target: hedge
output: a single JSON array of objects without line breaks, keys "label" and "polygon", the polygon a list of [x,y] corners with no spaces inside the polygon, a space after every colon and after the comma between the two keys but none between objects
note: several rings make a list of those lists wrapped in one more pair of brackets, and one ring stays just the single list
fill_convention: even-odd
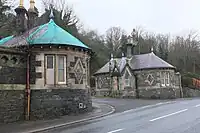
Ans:
[{"label": "hedge", "polygon": [[193,78],[198,79],[200,79],[200,75],[199,75],[195,73],[187,72],[188,73],[183,73],[182,76],[182,86],[184,87],[188,87],[196,89],[198,89],[194,86],[193,85],[192,80]]}]

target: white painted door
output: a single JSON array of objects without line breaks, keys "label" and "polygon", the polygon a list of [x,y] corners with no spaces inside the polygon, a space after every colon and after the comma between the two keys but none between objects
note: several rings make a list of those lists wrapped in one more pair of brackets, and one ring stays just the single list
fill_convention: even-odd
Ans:
[{"label": "white painted door", "polygon": [[53,85],[54,83],[55,74],[53,73],[55,73],[54,69],[55,65],[54,67],[55,62],[54,64],[55,58],[55,56],[53,55],[47,55],[45,56],[46,60],[46,84]]}]

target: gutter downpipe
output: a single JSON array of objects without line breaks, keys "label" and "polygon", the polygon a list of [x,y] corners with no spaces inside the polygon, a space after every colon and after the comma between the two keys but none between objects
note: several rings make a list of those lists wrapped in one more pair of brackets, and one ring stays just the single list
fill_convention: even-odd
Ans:
[{"label": "gutter downpipe", "polygon": [[26,81],[26,87],[27,101],[27,107],[26,120],[30,120],[30,71],[29,73],[30,65],[30,54],[28,49],[27,62],[27,71],[26,76],[27,74],[26,78],[27,76]]},{"label": "gutter downpipe", "polygon": [[[30,92],[31,94],[30,85],[30,49],[29,44],[28,42],[28,47],[27,54],[28,52],[27,57],[27,67],[26,76],[27,74],[26,79],[26,87],[27,101],[27,107],[26,120],[30,120]],[[28,23],[30,21],[30,17],[28,13],[27,12],[28,19]],[[28,31],[30,30],[29,23],[28,24]],[[28,33],[29,36],[29,32]]]}]

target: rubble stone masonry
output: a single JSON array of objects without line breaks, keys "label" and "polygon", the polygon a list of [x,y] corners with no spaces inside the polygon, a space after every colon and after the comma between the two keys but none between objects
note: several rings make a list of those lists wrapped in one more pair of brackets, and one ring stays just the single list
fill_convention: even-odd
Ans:
[{"label": "rubble stone masonry", "polygon": [[[44,57],[45,51],[39,53],[32,53],[30,59],[31,62],[30,67],[30,81],[31,93],[30,120],[47,119],[57,118],[60,116],[86,112],[92,110],[92,103],[90,94],[88,86],[87,87],[89,78],[87,63],[84,57],[86,57],[78,52],[74,52],[69,53],[65,51],[62,52],[67,55],[67,83],[64,85],[60,85],[46,86],[44,83]],[[27,105],[26,84],[26,63],[27,57],[26,53],[20,53],[15,50],[11,51],[10,49],[2,48],[0,51],[0,123],[6,123],[25,120],[26,110]],[[80,74],[78,80],[75,73],[76,68],[78,62],[83,68],[78,74]],[[58,53],[62,53],[60,50]]]}]

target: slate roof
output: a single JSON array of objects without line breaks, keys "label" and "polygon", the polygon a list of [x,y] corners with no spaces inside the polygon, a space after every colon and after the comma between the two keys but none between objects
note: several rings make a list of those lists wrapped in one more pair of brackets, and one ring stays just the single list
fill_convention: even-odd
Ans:
[{"label": "slate roof", "polygon": [[12,46],[29,45],[36,45],[40,44],[41,45],[45,44],[58,45],[65,45],[76,46],[88,49],[90,49],[89,47],[84,44],[79,40],[66,31],[60,27],[51,19],[48,23],[45,24],[34,28],[30,30],[25,32],[23,35],[9,38],[7,41],[0,41],[0,46],[2,43],[2,45],[10,47]]},{"label": "slate roof", "polygon": [[[95,74],[106,73],[110,72],[109,71],[109,62],[107,62],[103,67],[98,70]],[[116,63],[119,64],[120,64],[120,63],[122,59],[123,58],[114,58],[113,61],[116,60]],[[110,59],[110,61],[111,61],[111,60]]]},{"label": "slate roof", "polygon": [[29,37],[30,33],[34,32],[34,31],[40,26],[36,27],[30,30],[23,33],[22,35],[18,36],[14,36],[9,40],[3,44],[1,45],[9,47],[17,46],[28,45],[29,43],[27,39]]},{"label": "slate roof", "polygon": [[[148,69],[165,68],[170,68],[175,69],[175,67],[163,60],[157,56],[152,52],[151,53],[145,54],[135,55],[130,59],[129,64],[130,68],[133,70]],[[109,62],[107,63],[94,74],[94,75],[98,74],[107,73],[109,72]],[[122,65],[124,66],[120,66],[120,61],[121,63],[122,58],[116,58],[117,62],[121,68],[120,70],[123,70],[123,67],[125,67],[125,64]]]},{"label": "slate roof", "polygon": [[144,69],[162,68],[175,68],[175,67],[163,60],[157,56],[152,52],[151,53],[138,55],[133,56],[129,64],[130,66],[133,70]]}]

